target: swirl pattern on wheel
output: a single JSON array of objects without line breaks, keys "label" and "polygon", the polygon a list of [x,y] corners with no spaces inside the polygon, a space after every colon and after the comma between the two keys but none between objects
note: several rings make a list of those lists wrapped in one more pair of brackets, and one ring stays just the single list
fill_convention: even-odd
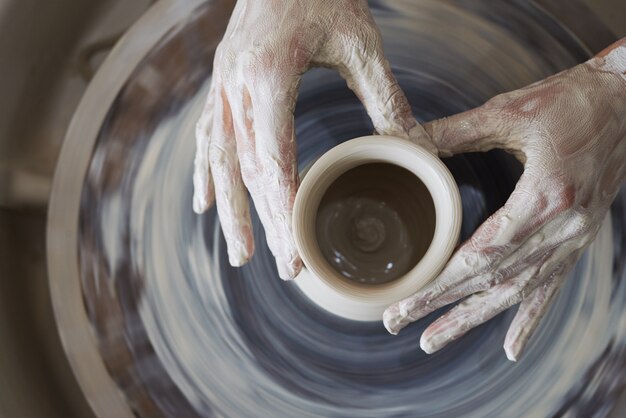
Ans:
[{"label": "swirl pattern on wheel", "polygon": [[[419,348],[419,335],[439,311],[392,337],[379,322],[354,322],[331,315],[310,302],[293,283],[279,280],[257,216],[253,214],[256,254],[244,268],[230,268],[215,209],[199,217],[192,212],[193,128],[207,92],[213,51],[225,25],[224,12],[217,13],[212,2],[196,10],[163,38],[137,67],[112,106],[98,136],[83,184],[77,245],[84,302],[105,365],[136,414],[147,416],[432,416],[546,416],[567,412],[583,415],[606,412],[624,379],[626,336],[626,191],[621,192],[595,243],[585,253],[518,364],[508,362],[502,350],[503,337],[515,310],[508,311],[437,353],[427,357]],[[509,2],[486,8],[485,2],[396,0],[372,2],[372,10],[386,42],[385,51],[418,119],[424,121],[466,110],[503,91],[515,89],[584,60],[586,50],[569,32],[531,3]],[[327,70],[312,70],[303,81],[296,112],[299,163],[301,170],[337,143],[371,133],[372,127],[361,105],[337,75]],[[454,157],[445,161],[460,186],[464,212],[462,240],[507,199],[522,169],[510,156],[499,152]]]}]

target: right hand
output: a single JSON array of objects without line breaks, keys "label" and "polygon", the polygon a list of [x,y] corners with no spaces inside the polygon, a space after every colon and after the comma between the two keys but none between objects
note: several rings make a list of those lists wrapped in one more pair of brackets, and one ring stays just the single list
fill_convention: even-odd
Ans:
[{"label": "right hand", "polygon": [[365,0],[238,0],[225,34],[216,52],[209,96],[196,129],[197,147],[195,160],[193,208],[196,213],[204,213],[216,200],[218,213],[226,241],[231,265],[240,266],[246,263],[253,254],[254,246],[246,188],[250,192],[265,230],[269,248],[276,259],[279,274],[282,279],[295,278],[302,266],[292,235],[292,209],[299,182],[293,114],[301,75],[313,66],[321,66],[336,69],[363,103],[378,133],[411,139],[435,153],[436,149],[423,129],[414,118],[410,107],[383,54],[381,37]]},{"label": "right hand", "polygon": [[513,305],[522,302],[505,338],[504,348],[508,359],[517,360],[579,257],[596,236],[626,176],[626,38],[587,62],[521,89],[497,96],[478,108],[424,125],[443,156],[501,148],[513,154],[524,164],[524,172],[506,204],[482,224],[472,237],[459,248],[438,277],[418,293],[394,304],[384,312],[385,327],[393,334],[441,307],[462,300],[459,304],[429,326],[422,335],[420,345],[428,354],[436,351]]}]

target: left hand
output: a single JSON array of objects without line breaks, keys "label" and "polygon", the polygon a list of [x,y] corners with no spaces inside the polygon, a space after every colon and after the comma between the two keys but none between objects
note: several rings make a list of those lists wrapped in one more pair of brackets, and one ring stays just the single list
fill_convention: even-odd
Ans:
[{"label": "left hand", "polygon": [[383,51],[382,38],[365,0],[238,0],[223,38],[216,51],[210,91],[196,130],[197,147],[195,160],[193,210],[202,214],[215,202],[227,246],[230,264],[238,267],[249,261],[255,251],[248,199],[249,191],[266,233],[267,244],[274,256],[280,277],[286,280],[294,278],[303,266],[292,235],[292,211],[299,180],[296,158],[296,145],[293,114],[302,75],[312,67],[328,67],[337,70],[364,105],[378,133],[402,137],[416,142],[436,153],[435,147],[413,115],[409,103],[394,76]]}]

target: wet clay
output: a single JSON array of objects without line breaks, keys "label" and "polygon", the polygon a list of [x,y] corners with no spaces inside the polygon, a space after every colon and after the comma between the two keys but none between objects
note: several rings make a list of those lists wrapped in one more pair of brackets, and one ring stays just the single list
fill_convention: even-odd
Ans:
[{"label": "wet clay", "polygon": [[433,238],[436,220],[434,203],[428,189],[418,177],[404,168],[386,163],[368,163],[349,170],[332,183],[321,200],[316,219],[316,232],[318,244],[326,261],[346,279],[368,284],[382,284],[401,277],[413,268],[425,254]]}]

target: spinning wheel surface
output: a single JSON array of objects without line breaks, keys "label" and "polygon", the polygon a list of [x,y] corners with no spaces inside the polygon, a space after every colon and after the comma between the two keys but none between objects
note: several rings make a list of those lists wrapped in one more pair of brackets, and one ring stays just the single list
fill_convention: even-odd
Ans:
[{"label": "spinning wheel surface", "polygon": [[[193,130],[207,92],[213,53],[228,20],[232,3],[189,1],[182,5],[158,4],[134,27],[114,51],[85,96],[67,138],[57,172],[50,211],[49,250],[52,295],[62,338],[78,379],[96,412],[121,416],[131,412],[143,416],[442,416],[546,416],[568,412],[583,416],[606,413],[623,382],[626,335],[626,261],[625,192],[620,193],[596,241],[583,256],[534,337],[523,359],[517,364],[508,362],[501,347],[515,309],[509,310],[432,356],[419,350],[419,334],[441,311],[435,313],[393,337],[378,322],[362,323],[334,317],[310,302],[295,284],[279,280],[258,219],[253,213],[256,248],[255,256],[245,268],[230,268],[215,209],[200,217],[192,213],[192,165],[195,146]],[[383,35],[387,56],[419,119],[425,121],[473,108],[496,94],[518,88],[582,61],[591,54],[585,45],[553,17],[532,2],[389,0],[370,3]],[[361,105],[335,72],[314,69],[304,77],[296,112],[299,164],[301,169],[339,142],[371,133],[372,127]],[[522,168],[504,152],[456,156],[445,161],[460,186],[464,212],[462,240],[507,199]]]}]

